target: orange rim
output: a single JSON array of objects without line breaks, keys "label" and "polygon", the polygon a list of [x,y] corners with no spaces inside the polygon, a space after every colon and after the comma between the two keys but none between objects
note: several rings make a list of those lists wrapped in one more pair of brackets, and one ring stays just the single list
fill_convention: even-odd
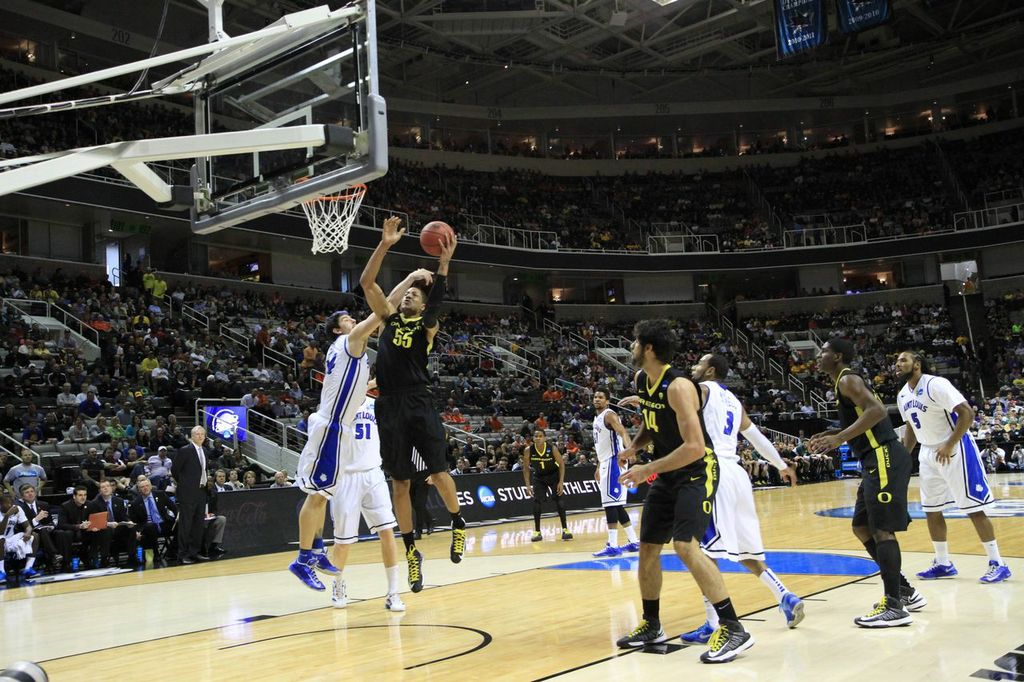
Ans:
[{"label": "orange rim", "polygon": [[[359,183],[348,188],[342,193],[338,193],[317,197],[309,200],[305,203],[324,201],[350,201],[361,198],[367,192],[367,185]],[[304,179],[297,182],[305,181]]]}]

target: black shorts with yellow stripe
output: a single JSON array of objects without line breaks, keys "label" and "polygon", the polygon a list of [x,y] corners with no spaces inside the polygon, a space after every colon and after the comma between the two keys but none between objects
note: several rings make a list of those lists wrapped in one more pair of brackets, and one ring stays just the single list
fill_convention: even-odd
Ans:
[{"label": "black shorts with yellow stripe", "polygon": [[640,539],[642,543],[665,544],[672,540],[685,542],[702,539],[711,519],[714,498],[719,482],[719,471],[717,457],[710,450],[701,460],[681,469],[659,474],[646,496],[641,520]]},{"label": "black shorts with yellow stripe", "polygon": [[858,488],[852,524],[856,526],[866,526],[873,530],[880,530],[892,532],[905,531],[911,521],[908,511],[908,489],[912,466],[911,456],[899,440],[880,444],[862,459],[862,481]]}]

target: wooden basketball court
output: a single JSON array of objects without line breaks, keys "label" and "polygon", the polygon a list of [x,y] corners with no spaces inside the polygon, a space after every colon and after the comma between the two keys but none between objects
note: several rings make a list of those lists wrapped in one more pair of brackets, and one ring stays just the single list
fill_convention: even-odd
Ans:
[{"label": "wooden basketball court", "polygon": [[[42,585],[0,592],[0,661],[38,660],[54,680],[292,680],[437,678],[535,680],[651,679],[665,675],[700,675],[702,679],[852,679],[883,674],[902,680],[1024,679],[1007,671],[1024,653],[1011,654],[1024,640],[1024,475],[1000,475],[991,480],[1000,505],[993,520],[1003,554],[1015,576],[996,586],[977,583],[987,563],[969,519],[950,519],[949,539],[959,577],[935,582],[913,581],[929,601],[910,627],[881,631],[860,630],[851,622],[881,597],[881,583],[840,510],[853,505],[857,481],[850,480],[756,493],[769,561],[790,589],[806,599],[806,619],[796,630],[788,630],[771,594],[754,576],[736,571],[724,574],[733,600],[758,643],[730,665],[706,666],[697,660],[704,647],[669,647],[667,654],[619,651],[613,641],[638,624],[639,600],[634,559],[594,560],[590,555],[606,542],[603,513],[570,516],[574,541],[556,539],[557,519],[544,518],[545,542],[530,543],[531,521],[471,528],[464,563],[455,566],[447,560],[449,533],[439,532],[418,544],[427,558],[424,571],[427,588],[418,595],[403,593],[409,611],[396,615],[383,610],[385,578],[376,541],[357,544],[346,572],[351,603],[345,610],[331,608],[328,594],[309,591],[285,570],[293,554],[286,553]],[[661,610],[665,630],[673,636],[698,626],[705,619],[700,595],[688,574],[666,572]],[[931,546],[923,519],[917,519],[902,537],[904,572],[911,576],[931,563]]]}]

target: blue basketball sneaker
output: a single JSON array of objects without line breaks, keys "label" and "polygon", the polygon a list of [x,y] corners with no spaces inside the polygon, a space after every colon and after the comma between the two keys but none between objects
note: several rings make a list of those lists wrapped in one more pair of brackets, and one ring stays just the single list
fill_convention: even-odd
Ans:
[{"label": "blue basketball sneaker", "polygon": [[22,571],[22,577],[26,579],[32,579],[37,577],[41,574],[33,568],[27,568]]},{"label": "blue basketball sneaker", "polygon": [[597,552],[593,553],[593,557],[606,557],[608,558],[621,556],[623,552],[623,548],[616,547],[606,544],[605,548]]},{"label": "blue basketball sneaker", "polygon": [[632,542],[618,548],[624,553],[632,553],[639,552],[640,547],[638,542]]},{"label": "blue basketball sneaker", "polygon": [[796,627],[804,618],[804,603],[798,596],[791,592],[787,592],[780,603],[779,610],[785,617],[787,625],[791,629]]},{"label": "blue basketball sneaker", "polygon": [[308,563],[303,563],[298,559],[290,564],[289,569],[303,584],[312,589],[323,592],[326,588],[316,575],[315,568],[315,559]]},{"label": "blue basketball sneaker", "polygon": [[713,629],[706,620],[700,627],[692,631],[680,635],[680,640],[688,644],[707,644],[714,632],[714,627]]},{"label": "blue basketball sneaker", "polygon": [[1004,581],[1012,575],[1007,565],[999,563],[995,561],[989,561],[989,569],[987,573],[978,580],[983,583],[996,583]]},{"label": "blue basketball sneaker", "polygon": [[313,557],[314,559],[313,567],[317,570],[328,574],[335,575],[338,573],[338,569],[332,564],[327,556],[326,552],[322,552],[314,551]]},{"label": "blue basketball sneaker", "polygon": [[931,580],[945,578],[953,578],[959,573],[952,563],[946,564],[940,564],[933,560],[932,566],[929,568],[916,574],[918,578],[925,580]]}]

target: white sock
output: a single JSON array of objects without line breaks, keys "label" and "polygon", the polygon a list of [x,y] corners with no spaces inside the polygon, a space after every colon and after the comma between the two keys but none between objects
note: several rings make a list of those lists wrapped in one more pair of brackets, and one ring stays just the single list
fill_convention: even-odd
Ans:
[{"label": "white sock", "polygon": [[781,603],[783,597],[788,591],[782,582],[770,568],[766,568],[760,575],[759,578],[773,593],[778,601]]},{"label": "white sock", "polygon": [[399,587],[399,567],[397,564],[390,567],[386,567],[388,586],[388,594],[397,594]]},{"label": "white sock", "polygon": [[948,542],[939,542],[933,541],[932,543],[935,550],[935,560],[937,564],[945,566],[951,563],[948,552]]},{"label": "white sock", "polygon": [[634,544],[638,543],[638,537],[634,528],[631,523],[630,525],[624,527],[629,543]]},{"label": "white sock", "polygon": [[719,625],[719,620],[717,612],[709,600],[705,596],[704,600],[704,604],[706,612],[707,623],[710,625],[712,629],[718,629]]},{"label": "white sock", "polygon": [[608,544],[613,547],[617,546],[618,529],[608,528]]},{"label": "white sock", "polygon": [[999,552],[996,539],[992,541],[982,543],[988,556],[989,561],[994,561],[1001,565],[1004,563]]},{"label": "white sock", "polygon": [[27,559],[25,569],[26,570],[32,569],[34,565],[36,558],[35,556],[29,556]]}]

